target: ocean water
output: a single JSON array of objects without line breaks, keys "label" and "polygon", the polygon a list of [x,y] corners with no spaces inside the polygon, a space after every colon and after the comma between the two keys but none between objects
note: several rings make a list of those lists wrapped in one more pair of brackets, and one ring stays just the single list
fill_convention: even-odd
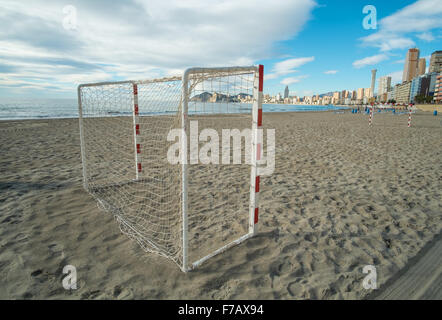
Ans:
[{"label": "ocean water", "polygon": [[[78,118],[78,106],[77,99],[22,99],[0,98],[0,120],[29,119],[60,118]],[[337,110],[343,108],[330,105],[325,106],[309,105],[295,105],[273,104],[263,104],[263,112],[293,112],[318,111]],[[219,112],[225,107],[229,108],[229,113],[238,113],[249,112],[251,108],[251,104],[240,104],[206,103],[203,108],[215,113]],[[193,103],[189,105],[189,112],[194,114],[203,113],[202,103],[201,105]],[[140,115],[162,114],[167,113],[167,109],[162,112],[156,106],[155,111],[144,110],[140,105]],[[110,108],[107,114],[110,116],[116,116],[124,114],[130,114],[130,112],[118,111],[117,113],[118,108]]]},{"label": "ocean water", "polygon": [[0,120],[27,119],[56,118],[78,118],[78,105],[76,99],[10,99],[0,98]]}]

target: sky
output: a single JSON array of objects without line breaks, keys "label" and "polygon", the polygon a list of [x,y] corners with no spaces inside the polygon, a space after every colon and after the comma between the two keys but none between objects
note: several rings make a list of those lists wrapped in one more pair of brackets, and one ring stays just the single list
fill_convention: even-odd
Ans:
[{"label": "sky", "polygon": [[[217,1],[201,0],[153,0],[108,1],[104,0],[33,0],[0,0],[0,97],[53,98],[75,98],[77,84],[113,80],[144,79],[181,74],[185,68],[195,66],[265,65],[264,92],[271,94],[283,93],[285,86],[289,85],[290,95],[302,96],[336,91],[370,87],[371,70],[375,68],[378,76],[391,75],[394,83],[401,81],[404,60],[408,48],[419,47],[421,57],[427,58],[427,68],[431,53],[442,48],[442,0],[377,0],[369,1],[351,0],[274,0],[270,1],[232,0]],[[367,12],[363,9],[368,5],[372,6]]]}]

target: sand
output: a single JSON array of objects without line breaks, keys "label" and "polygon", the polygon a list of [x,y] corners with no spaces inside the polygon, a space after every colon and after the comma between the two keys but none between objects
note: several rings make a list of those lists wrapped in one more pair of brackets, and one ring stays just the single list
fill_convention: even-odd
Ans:
[{"label": "sand", "polygon": [[[407,115],[375,114],[373,126],[368,128],[368,115],[346,113],[320,112],[264,114],[264,128],[276,128],[276,167],[273,176],[261,178],[259,232],[257,236],[213,258],[194,271],[185,274],[171,261],[157,255],[146,253],[134,242],[121,233],[113,217],[99,209],[96,202],[83,188],[78,126],[77,119],[10,121],[0,121],[0,299],[322,299],[361,299],[373,293],[362,286],[365,275],[362,270],[365,265],[376,265],[379,288],[397,274],[430,241],[442,231],[442,131],[441,118],[421,111],[413,116],[412,128],[407,128]],[[69,291],[62,288],[63,267],[69,264],[77,267],[78,289]]]},{"label": "sand", "polygon": [[427,243],[417,256],[413,257],[402,270],[393,277],[379,290],[375,290],[372,295],[366,297],[368,300],[374,298],[380,300],[442,300],[442,239],[440,235]]},{"label": "sand", "polygon": [[442,111],[442,105],[440,104],[435,105],[431,104],[418,104],[414,106],[423,111],[427,111],[432,113],[435,111],[437,111],[437,113],[441,113]]}]

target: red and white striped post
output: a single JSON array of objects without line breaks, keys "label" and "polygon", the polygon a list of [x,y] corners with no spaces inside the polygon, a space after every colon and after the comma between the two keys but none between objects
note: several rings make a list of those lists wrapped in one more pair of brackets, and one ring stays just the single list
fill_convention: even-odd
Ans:
[{"label": "red and white striped post", "polygon": [[373,116],[373,108],[374,110],[373,104],[370,108],[369,119],[369,126],[372,126]]},{"label": "red and white striped post", "polygon": [[141,155],[141,145],[139,140],[140,132],[139,116],[138,93],[138,89],[137,84],[133,84],[133,99],[134,103],[133,108],[133,117],[134,139],[135,162],[136,177],[136,180],[139,180],[140,173],[142,172]]},{"label": "red and white striped post", "polygon": [[258,74],[255,75],[255,80],[254,87],[256,91],[254,95],[255,97],[253,105],[253,123],[252,127],[253,133],[253,144],[252,153],[251,186],[251,194],[250,198],[251,202],[250,208],[249,227],[249,234],[256,234],[257,230],[257,224],[259,220],[259,203],[260,181],[260,177],[258,169],[258,163],[261,159],[262,151],[262,139],[258,138],[263,136],[258,133],[262,128],[262,111],[263,91],[264,65],[259,65],[258,70]]},{"label": "red and white striped post", "polygon": [[412,106],[410,103],[409,107],[408,122],[408,127],[411,127],[412,111],[411,106]]}]

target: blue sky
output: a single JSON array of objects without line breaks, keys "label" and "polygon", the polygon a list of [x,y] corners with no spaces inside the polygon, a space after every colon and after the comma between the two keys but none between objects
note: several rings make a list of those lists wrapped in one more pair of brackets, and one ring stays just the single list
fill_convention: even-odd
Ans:
[{"label": "blue sky", "polygon": [[[305,25],[302,31],[294,39],[279,43],[276,50],[282,55],[286,52],[291,58],[308,57],[315,57],[312,61],[306,63],[295,69],[295,73],[291,74],[295,82],[299,77],[299,82],[289,83],[290,95],[308,95],[346,89],[351,90],[362,87],[370,87],[371,69],[377,69],[377,76],[392,75],[393,81],[401,81],[403,63],[408,48],[415,46],[420,49],[420,56],[427,58],[427,68],[429,63],[429,56],[436,50],[442,50],[442,31],[441,27],[442,15],[441,9],[442,1],[433,2],[437,10],[434,18],[439,19],[438,23],[433,24],[429,21],[428,26],[419,26],[407,32],[392,32],[391,38],[386,35],[380,38],[385,40],[390,39],[395,45],[381,47],[382,40],[373,44],[368,37],[381,33],[390,34],[383,25],[383,20],[398,17],[399,22],[407,23],[408,12],[403,13],[407,6],[413,5],[417,8],[410,7],[410,15],[414,12],[418,13],[420,8],[416,5],[430,5],[422,1],[356,1],[317,1],[318,5],[312,10],[312,17]],[[362,22],[367,15],[361,11],[368,4],[375,5],[377,16],[377,29],[364,30]],[[268,79],[265,83],[269,93],[283,92],[284,86],[284,79]],[[264,60],[268,72],[281,60],[277,58]],[[425,15],[424,19],[432,19],[432,15]],[[408,41],[393,41],[396,39],[403,39]],[[365,64],[363,59],[368,57],[373,59],[367,59]],[[429,7],[425,6],[424,11]]]},{"label": "blue sky", "polygon": [[[427,60],[433,51],[442,49],[442,0],[362,1],[330,0],[276,0],[272,1],[234,0],[217,1],[191,0],[184,1],[134,0],[111,2],[103,0],[73,0],[66,4],[56,0],[16,1],[0,0],[0,97],[75,97],[77,85],[81,83],[115,80],[149,78],[181,73],[188,66],[244,65],[264,63],[265,67],[265,92],[271,94],[282,93],[287,83],[292,95],[302,96],[331,91],[370,86],[370,69],[377,68],[379,76],[392,75],[394,82],[401,79],[406,49],[416,46]],[[363,9],[367,4],[376,7],[377,29],[364,30],[362,22],[365,16]]]}]

